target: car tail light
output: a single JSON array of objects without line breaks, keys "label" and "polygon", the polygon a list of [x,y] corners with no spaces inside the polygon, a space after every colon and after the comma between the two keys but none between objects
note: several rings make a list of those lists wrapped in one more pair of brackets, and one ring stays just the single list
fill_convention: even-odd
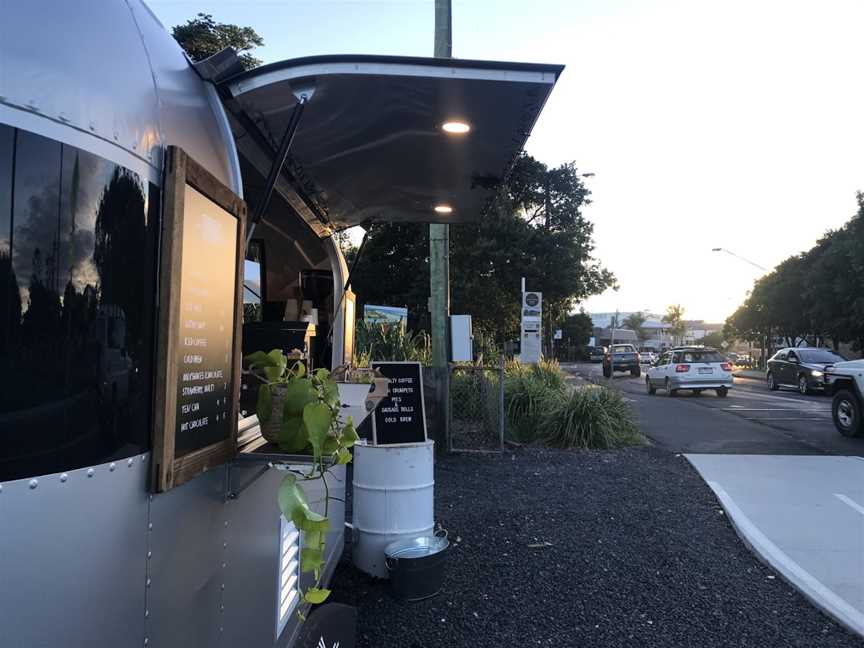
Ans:
[{"label": "car tail light", "polygon": [[677,373],[684,373],[689,372],[690,368],[690,364],[677,364],[675,369]]},{"label": "car tail light", "polygon": [[726,362],[721,364],[721,369],[724,371],[728,372],[732,371],[732,364],[728,362]]}]

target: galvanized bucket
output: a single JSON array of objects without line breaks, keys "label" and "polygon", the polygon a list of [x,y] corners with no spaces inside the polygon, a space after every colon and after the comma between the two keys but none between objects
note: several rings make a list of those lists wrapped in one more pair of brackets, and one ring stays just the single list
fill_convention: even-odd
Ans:
[{"label": "galvanized bucket", "polygon": [[385,548],[385,562],[392,584],[394,595],[401,600],[410,601],[418,601],[437,595],[442,587],[446,557],[449,544],[445,530],[442,535],[426,536],[393,542]]}]

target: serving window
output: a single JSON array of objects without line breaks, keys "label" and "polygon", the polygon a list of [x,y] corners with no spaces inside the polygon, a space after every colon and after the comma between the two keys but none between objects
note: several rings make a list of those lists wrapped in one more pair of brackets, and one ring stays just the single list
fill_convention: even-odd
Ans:
[{"label": "serving window", "polygon": [[146,452],[149,448],[152,397],[159,189],[129,170],[91,153],[27,131],[0,124],[0,439],[0,482],[86,467]]}]

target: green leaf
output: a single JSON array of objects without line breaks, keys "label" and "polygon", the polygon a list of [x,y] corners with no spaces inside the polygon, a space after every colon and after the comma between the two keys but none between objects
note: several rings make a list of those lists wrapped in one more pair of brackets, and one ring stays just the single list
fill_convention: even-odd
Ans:
[{"label": "green leaf", "polygon": [[338,386],[333,380],[327,380],[323,386],[323,394],[325,403],[332,408],[339,408],[340,404]]},{"label": "green leaf", "polygon": [[300,416],[307,404],[317,401],[317,393],[309,379],[298,379],[290,381],[285,389],[284,404],[285,410],[292,416]]},{"label": "green leaf", "polygon": [[324,564],[324,553],[322,548],[303,548],[301,551],[301,570],[304,572],[309,572],[319,568]]},{"label": "green leaf", "polygon": [[275,366],[271,357],[262,351],[257,351],[253,353],[245,356],[245,360],[249,363],[250,367],[254,367],[258,368]]},{"label": "green leaf", "polygon": [[260,424],[268,423],[272,415],[272,396],[270,386],[265,384],[259,385],[256,406],[256,413]]},{"label": "green leaf", "polygon": [[286,411],[283,409],[283,417],[277,439],[281,450],[285,452],[299,452],[308,446],[309,442],[308,436],[302,418],[298,416],[292,416],[289,414],[286,418]]},{"label": "green leaf", "polygon": [[280,373],[286,368],[287,364],[287,358],[280,349],[273,349],[266,355],[272,363],[270,366],[280,368]]},{"label": "green leaf", "polygon": [[331,592],[332,590],[314,587],[307,590],[304,595],[304,601],[313,604],[319,604],[325,601]]},{"label": "green leaf", "polygon": [[295,378],[303,378],[306,374],[306,370],[305,365],[301,362],[296,362],[292,367],[291,371]]},{"label": "green leaf", "polygon": [[314,402],[306,405],[303,409],[303,420],[305,424],[309,439],[309,441],[313,448],[315,461],[318,461],[322,454],[324,442],[329,432],[332,418],[332,413],[330,409],[326,404],[318,402]]},{"label": "green leaf", "polygon": [[333,436],[328,434],[324,442],[322,449],[322,455],[326,456],[335,453],[339,449],[340,443],[338,439]]},{"label": "green leaf", "polygon": [[338,450],[337,459],[337,464],[345,464],[349,463],[352,459],[352,455],[350,451],[346,448],[342,448]]},{"label": "green leaf", "polygon": [[278,367],[272,367],[268,366],[263,368],[265,376],[269,382],[275,382],[279,380],[282,375],[283,369]]},{"label": "green leaf", "polygon": [[326,381],[329,377],[330,373],[326,368],[320,368],[314,371],[314,377],[318,380],[322,382]]},{"label": "green leaf", "polygon": [[296,475],[289,473],[283,479],[279,487],[278,498],[279,507],[283,515],[292,521],[298,529],[308,533],[325,533],[329,527],[329,520],[311,510],[304,492],[298,483]]},{"label": "green leaf", "polygon": [[343,429],[339,440],[341,445],[345,448],[349,448],[355,445],[355,444],[360,438],[355,429],[353,423],[353,419],[349,416]]}]

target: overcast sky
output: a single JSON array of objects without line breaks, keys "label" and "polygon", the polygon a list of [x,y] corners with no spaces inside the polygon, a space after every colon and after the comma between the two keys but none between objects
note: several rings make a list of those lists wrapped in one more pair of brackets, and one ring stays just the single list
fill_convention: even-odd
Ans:
[{"label": "overcast sky", "polygon": [[[561,63],[567,66],[528,142],[527,151],[550,166],[573,160],[583,171],[597,174],[590,181],[594,202],[585,213],[595,224],[596,254],[619,278],[621,288],[586,301],[588,311],[663,310],[667,304],[682,303],[688,317],[721,322],[740,302],[761,271],[730,256],[710,251],[720,246],[767,268],[811,246],[824,231],[840,226],[856,212],[855,192],[864,187],[864,0],[680,0],[587,0],[551,1],[453,0],[453,53],[455,57]],[[203,10],[219,21],[253,26],[267,44],[255,54],[266,62],[323,53],[432,54],[433,0],[372,1],[282,0],[150,0],[149,4],[168,28]]]}]

